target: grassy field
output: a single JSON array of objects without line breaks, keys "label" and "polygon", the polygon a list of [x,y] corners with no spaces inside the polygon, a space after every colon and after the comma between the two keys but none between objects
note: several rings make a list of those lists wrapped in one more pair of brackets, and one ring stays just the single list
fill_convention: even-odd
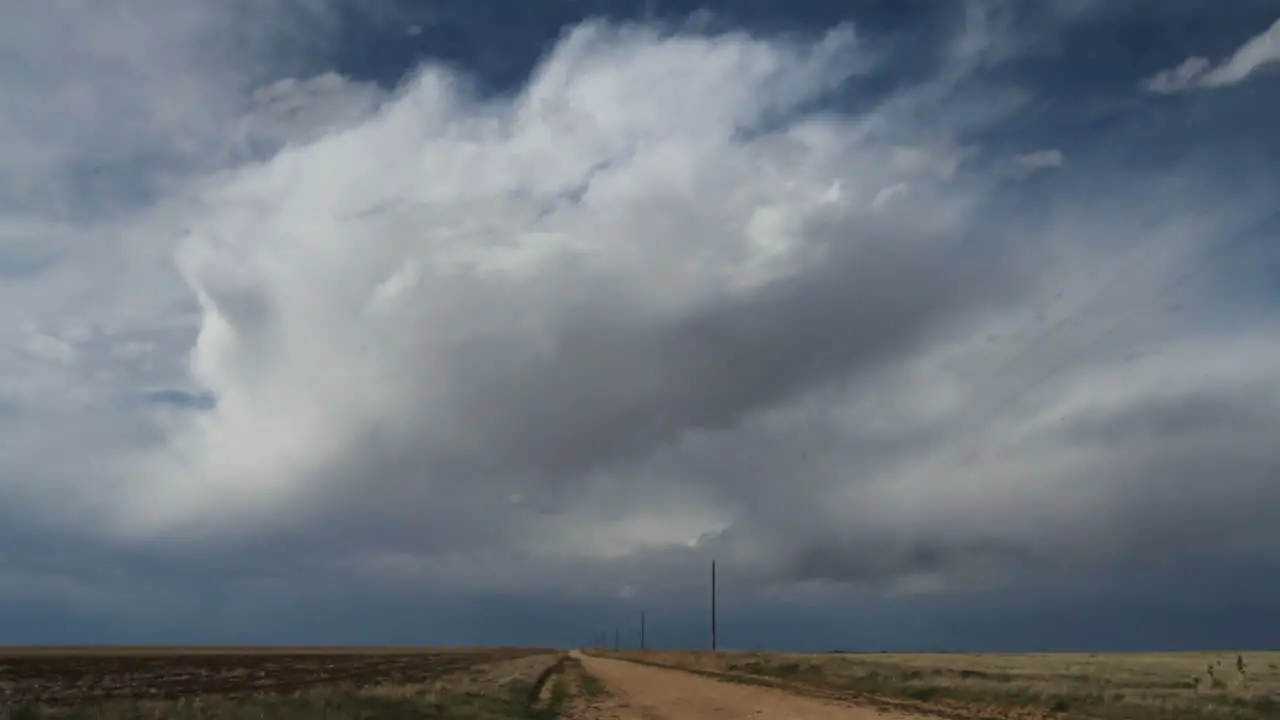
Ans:
[{"label": "grassy field", "polygon": [[514,648],[329,649],[181,648],[0,648],[0,718],[93,718],[103,720],[131,718],[227,718],[456,718],[501,720],[509,718],[553,718],[561,698],[553,691],[566,659],[557,651]]},{"label": "grassy field", "polygon": [[1134,654],[878,654],[836,653],[816,654],[633,651],[597,653],[718,675],[723,680],[777,685],[814,695],[861,698],[883,706],[920,709],[955,718],[1027,719],[1048,717],[1105,720],[1189,720],[1193,719],[1274,720],[1280,717],[1280,653],[1247,652]]}]

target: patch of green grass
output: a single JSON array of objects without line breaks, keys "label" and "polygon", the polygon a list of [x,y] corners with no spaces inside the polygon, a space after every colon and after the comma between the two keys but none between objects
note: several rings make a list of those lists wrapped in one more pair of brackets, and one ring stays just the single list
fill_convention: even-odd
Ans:
[{"label": "patch of green grass", "polygon": [[940,688],[929,686],[922,686],[907,689],[904,694],[909,698],[921,701],[929,701],[937,699],[941,694]]},{"label": "patch of green grass", "polygon": [[607,694],[607,690],[603,682],[598,678],[584,672],[581,677],[580,686],[584,695],[591,698],[596,698],[601,697]]},{"label": "patch of green grass", "polygon": [[533,720],[554,720],[560,717],[571,694],[567,674],[570,668],[577,668],[581,666],[576,660],[566,657],[562,657],[539,676],[530,690],[528,702],[523,717]]}]

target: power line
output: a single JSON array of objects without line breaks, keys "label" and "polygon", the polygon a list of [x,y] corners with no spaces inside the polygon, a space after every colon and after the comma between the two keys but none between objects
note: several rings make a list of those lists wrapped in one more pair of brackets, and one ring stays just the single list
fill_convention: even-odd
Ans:
[{"label": "power line", "polygon": [[716,604],[716,563],[713,559],[711,566],[711,648],[714,653],[717,649]]}]

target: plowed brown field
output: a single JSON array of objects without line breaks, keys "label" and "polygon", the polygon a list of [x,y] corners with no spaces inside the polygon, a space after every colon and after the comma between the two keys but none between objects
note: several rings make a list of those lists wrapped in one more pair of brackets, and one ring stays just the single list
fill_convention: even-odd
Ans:
[{"label": "plowed brown field", "polygon": [[516,659],[550,651],[524,648],[170,648],[0,648],[0,706],[38,705],[46,707],[84,706],[111,700],[167,700],[214,695],[230,696],[290,693],[326,685],[418,684],[479,664]]}]

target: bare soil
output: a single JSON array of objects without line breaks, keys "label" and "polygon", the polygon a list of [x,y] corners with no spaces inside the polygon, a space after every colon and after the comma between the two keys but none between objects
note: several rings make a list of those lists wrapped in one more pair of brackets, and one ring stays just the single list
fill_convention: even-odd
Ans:
[{"label": "bare soil", "polygon": [[682,671],[651,666],[615,659],[573,654],[585,672],[603,682],[608,696],[574,708],[569,716],[577,720],[707,720],[753,718],[768,720],[918,720],[923,716],[899,714],[839,701],[803,696],[772,687],[724,682]]},{"label": "bare soil", "polygon": [[1220,652],[1077,654],[855,653],[836,652],[816,654],[764,652],[646,651],[592,652],[599,655],[675,668],[724,680],[763,684],[821,698],[845,699],[890,711],[922,713],[955,719],[1021,720],[1280,720],[1280,652]]},{"label": "bare soil", "polygon": [[192,698],[285,695],[320,687],[416,686],[483,665],[555,652],[523,648],[305,648],[273,649],[247,648],[0,648],[0,707],[80,708],[121,700],[169,701]]}]

